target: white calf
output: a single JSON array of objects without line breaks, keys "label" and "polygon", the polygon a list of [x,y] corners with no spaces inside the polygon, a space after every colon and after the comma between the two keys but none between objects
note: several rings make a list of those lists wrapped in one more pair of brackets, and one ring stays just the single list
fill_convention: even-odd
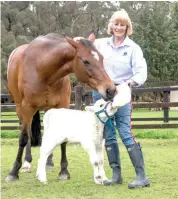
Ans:
[{"label": "white calf", "polygon": [[[130,89],[125,82],[117,87],[117,94],[114,98],[113,102],[106,102],[102,99],[97,101],[93,106],[87,106],[85,111],[74,110],[66,109],[51,109],[45,113],[43,122],[44,124],[44,133],[42,143],[40,150],[40,157],[38,161],[37,176],[39,181],[43,182],[47,182],[45,165],[48,157],[52,152],[56,146],[62,143],[67,141],[72,143],[81,143],[84,149],[88,152],[90,159],[91,164],[93,165],[94,171],[94,180],[96,184],[102,184],[106,180],[107,180],[104,169],[104,154],[103,156],[104,141],[103,137],[104,123],[108,120],[108,116],[113,116],[116,111],[118,107],[124,106],[125,104],[129,103],[131,98],[131,94]],[[99,115],[100,120],[98,119],[97,114]]]},{"label": "white calf", "polygon": [[[67,141],[73,143],[81,143],[84,149],[88,152],[90,159],[91,164],[93,165],[94,171],[94,180],[96,184],[102,184],[106,180],[107,180],[104,169],[104,159],[103,152],[104,144],[103,133],[104,125],[97,117],[95,113],[105,108],[109,116],[113,116],[116,110],[112,108],[112,103],[110,102],[108,103],[103,100],[99,100],[92,106],[87,106],[85,111],[74,110],[66,109],[60,108],[62,109],[51,109],[45,113],[43,122],[44,124],[44,133],[42,143],[40,150],[40,157],[38,161],[38,166],[36,175],[37,175],[39,181],[43,182],[47,182],[46,173],[46,169],[45,167],[47,158],[52,152],[56,146],[62,143]],[[103,122],[106,122],[108,118],[104,112],[99,114],[100,118]]]}]

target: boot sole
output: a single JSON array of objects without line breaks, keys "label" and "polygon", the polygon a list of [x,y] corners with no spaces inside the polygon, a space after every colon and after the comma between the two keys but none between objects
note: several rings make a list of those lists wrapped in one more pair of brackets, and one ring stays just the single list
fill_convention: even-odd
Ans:
[{"label": "boot sole", "polygon": [[130,187],[128,186],[129,189],[142,188],[146,187],[150,187],[150,184],[144,184],[146,185],[141,185]]},{"label": "boot sole", "polygon": [[111,182],[107,181],[105,183],[104,181],[104,186],[110,186],[114,185],[123,184],[123,181],[115,182],[109,181]]}]

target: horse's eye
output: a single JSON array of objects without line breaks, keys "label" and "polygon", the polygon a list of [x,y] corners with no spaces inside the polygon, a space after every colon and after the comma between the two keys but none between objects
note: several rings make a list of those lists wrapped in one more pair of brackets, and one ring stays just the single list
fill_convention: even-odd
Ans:
[{"label": "horse's eye", "polygon": [[101,104],[100,107],[103,107],[104,105],[105,104]]},{"label": "horse's eye", "polygon": [[83,62],[85,65],[89,65],[90,64],[87,60],[83,60]]}]

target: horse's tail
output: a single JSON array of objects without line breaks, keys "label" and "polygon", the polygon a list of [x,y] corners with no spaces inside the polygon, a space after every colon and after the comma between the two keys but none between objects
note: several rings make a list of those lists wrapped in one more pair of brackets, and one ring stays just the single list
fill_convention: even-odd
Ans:
[{"label": "horse's tail", "polygon": [[41,144],[42,137],[41,132],[41,128],[40,117],[40,113],[38,110],[33,117],[31,128],[32,133],[31,142],[31,146],[40,146]]}]

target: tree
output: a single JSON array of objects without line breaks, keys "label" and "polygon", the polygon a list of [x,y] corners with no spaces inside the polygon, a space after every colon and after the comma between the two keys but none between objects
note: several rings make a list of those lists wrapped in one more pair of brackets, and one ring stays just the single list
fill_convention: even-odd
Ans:
[{"label": "tree", "polygon": [[139,11],[139,22],[135,26],[135,32],[134,37],[138,44],[139,43],[143,50],[147,61],[148,67],[148,81],[157,81],[176,80],[173,74],[177,74],[177,70],[175,66],[178,62],[177,58],[175,57],[176,53],[176,49],[172,45],[175,41],[175,34],[173,30],[174,25],[173,21],[170,17],[170,2],[149,2]]},{"label": "tree", "polygon": [[[97,38],[108,36],[106,32],[108,23],[111,16],[117,9],[124,8],[128,12],[133,24],[134,33],[131,38],[139,44],[143,50],[148,66],[148,81],[155,81],[176,80],[178,75],[178,52],[177,48],[178,44],[178,3],[165,1],[161,2],[143,1],[121,1],[117,2],[103,1],[46,1],[10,1],[12,2],[5,1],[1,3],[1,33],[2,37],[1,48],[2,55],[1,62],[1,71],[2,85],[6,86],[7,82],[6,78],[7,64],[8,58],[11,52],[18,46],[29,42],[40,35],[44,35],[51,32],[59,34],[64,34],[71,37],[82,36],[87,38],[91,30],[95,31]],[[71,81],[75,82],[76,80],[72,74],[71,77]]]}]

